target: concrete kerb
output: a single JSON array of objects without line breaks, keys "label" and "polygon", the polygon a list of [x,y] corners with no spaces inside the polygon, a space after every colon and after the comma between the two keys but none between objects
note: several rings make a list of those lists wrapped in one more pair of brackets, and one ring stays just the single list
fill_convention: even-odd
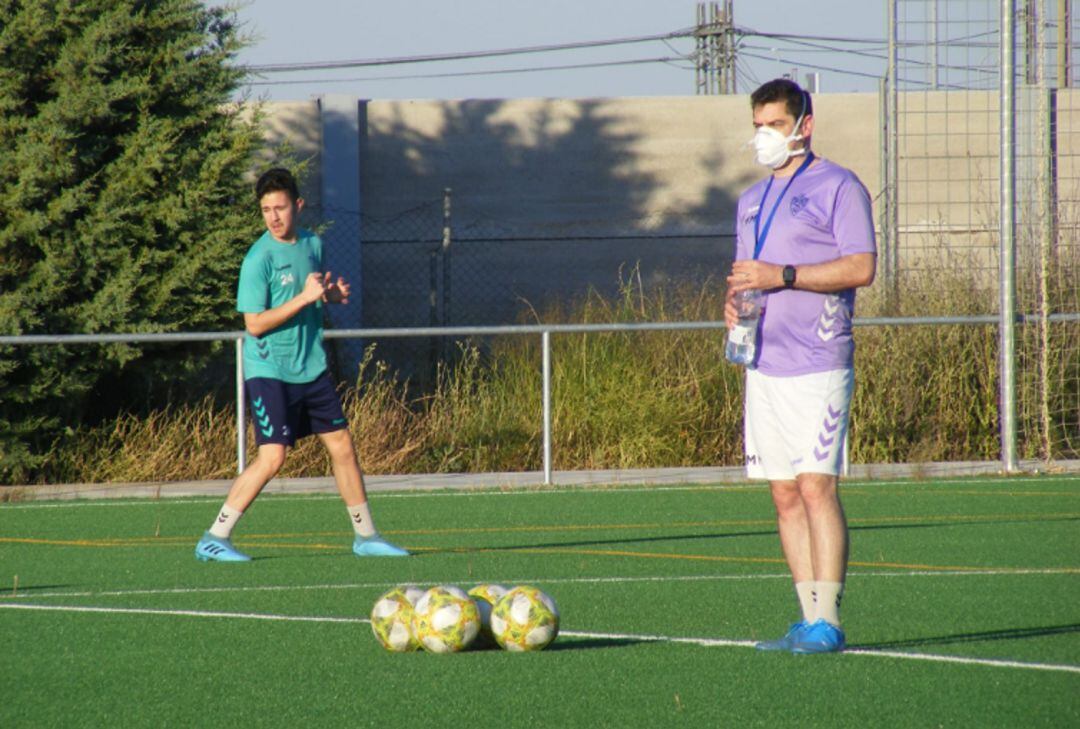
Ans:
[{"label": "concrete kerb", "polygon": [[[204,481],[0,486],[0,502],[124,498],[225,497],[232,482],[226,479]],[[623,486],[638,486],[682,484],[751,484],[742,467],[688,467],[677,468],[577,471],[554,471],[550,487],[612,488]],[[413,491],[505,489],[544,489],[543,472],[524,472],[388,475],[368,475],[365,480],[369,493]],[[911,478],[916,479],[995,475],[1002,474],[1001,464],[993,461],[919,464],[870,464],[852,465],[846,478],[862,480]],[[264,489],[263,494],[301,495],[308,494],[336,494],[336,488],[331,477],[273,479]],[[1061,461],[1048,465],[1040,461],[1025,461],[1020,464],[1023,473],[1080,473],[1080,461]]]}]

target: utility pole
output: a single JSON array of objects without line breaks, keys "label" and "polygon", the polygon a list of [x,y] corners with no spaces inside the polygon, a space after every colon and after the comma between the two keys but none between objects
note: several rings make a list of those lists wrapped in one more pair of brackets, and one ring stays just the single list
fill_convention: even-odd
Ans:
[{"label": "utility pole", "polygon": [[722,2],[698,2],[697,7],[696,29],[694,34],[696,41],[695,59],[696,69],[696,95],[736,94],[735,64],[735,33],[733,13],[734,0],[722,0]]}]

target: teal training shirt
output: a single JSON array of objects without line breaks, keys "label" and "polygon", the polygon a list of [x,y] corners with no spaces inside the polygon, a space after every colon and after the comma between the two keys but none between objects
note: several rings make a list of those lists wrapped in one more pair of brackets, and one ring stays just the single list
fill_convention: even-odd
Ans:
[{"label": "teal training shirt", "polygon": [[[237,310],[242,313],[257,313],[274,308],[289,301],[301,292],[310,273],[322,271],[322,241],[309,231],[299,229],[295,243],[281,243],[267,231],[251,246],[242,263],[238,285]],[[322,342],[322,301],[307,306],[285,323],[258,338],[246,332],[243,344],[243,362],[245,379],[260,377],[272,378],[291,383],[311,382],[326,370],[326,357]]]}]

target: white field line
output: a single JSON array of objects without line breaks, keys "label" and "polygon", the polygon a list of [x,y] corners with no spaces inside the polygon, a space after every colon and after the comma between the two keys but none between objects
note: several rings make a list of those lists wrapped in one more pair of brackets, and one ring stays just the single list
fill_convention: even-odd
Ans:
[{"label": "white field line", "polygon": [[[291,585],[202,587],[186,588],[144,588],[123,590],[31,592],[14,593],[5,596],[10,599],[30,599],[175,595],[226,593],[368,589],[388,589],[402,584],[397,582]],[[484,580],[472,577],[466,580],[443,581],[453,584],[480,584],[489,583],[509,585],[528,584],[607,584],[661,582],[754,581],[761,580],[790,579],[790,573],[772,573],[774,574],[651,576],[552,578],[498,579]],[[1072,575],[1078,571],[1074,568],[1061,568],[1013,569],[1006,568],[978,570],[919,570],[903,572],[849,572],[847,578],[950,577],[983,576]]]},{"label": "white field line", "polygon": [[[115,608],[91,606],[52,606],[0,603],[0,609],[101,614],[116,614],[253,620],[289,622],[365,624],[371,621],[361,618],[347,618],[327,616],[303,616],[257,613],[240,613],[209,611],[147,609],[137,608]],[[844,652],[852,655],[1003,668],[1063,672],[1080,674],[1080,666],[993,659],[985,659],[957,656],[862,649],[851,649]],[[559,634],[568,637],[592,639],[666,643],[712,647],[729,647],[754,648],[756,641],[665,636],[661,635],[564,631]]]}]

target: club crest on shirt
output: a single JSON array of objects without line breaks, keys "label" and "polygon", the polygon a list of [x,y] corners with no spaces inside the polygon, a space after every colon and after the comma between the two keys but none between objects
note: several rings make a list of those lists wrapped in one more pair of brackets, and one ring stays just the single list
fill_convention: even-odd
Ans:
[{"label": "club crest on shirt", "polygon": [[792,215],[796,215],[804,209],[808,202],[808,197],[804,193],[793,197],[790,202],[790,211]]}]

